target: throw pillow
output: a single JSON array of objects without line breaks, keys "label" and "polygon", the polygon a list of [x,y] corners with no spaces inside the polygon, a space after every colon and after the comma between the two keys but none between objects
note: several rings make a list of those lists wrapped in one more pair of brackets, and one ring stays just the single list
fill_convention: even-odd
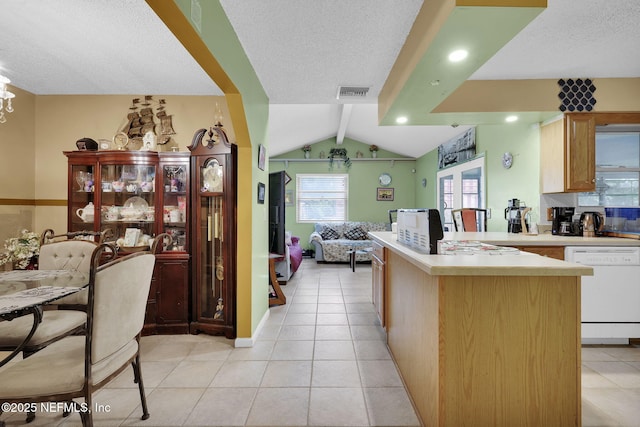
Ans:
[{"label": "throw pillow", "polygon": [[357,226],[352,228],[348,230],[344,233],[345,237],[350,240],[367,240],[368,237],[367,234],[361,227]]},{"label": "throw pillow", "polygon": [[338,232],[332,228],[328,227],[324,227],[320,233],[321,236],[323,240],[334,240],[339,238],[340,236]]}]

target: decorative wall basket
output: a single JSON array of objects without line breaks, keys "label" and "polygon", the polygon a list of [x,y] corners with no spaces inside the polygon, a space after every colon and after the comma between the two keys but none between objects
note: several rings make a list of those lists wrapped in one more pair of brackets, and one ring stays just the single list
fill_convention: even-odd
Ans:
[{"label": "decorative wall basket", "polygon": [[560,111],[576,112],[591,112],[597,101],[594,96],[596,88],[591,79],[579,79],[561,79],[557,81],[560,88],[558,96],[561,101],[559,108]]}]

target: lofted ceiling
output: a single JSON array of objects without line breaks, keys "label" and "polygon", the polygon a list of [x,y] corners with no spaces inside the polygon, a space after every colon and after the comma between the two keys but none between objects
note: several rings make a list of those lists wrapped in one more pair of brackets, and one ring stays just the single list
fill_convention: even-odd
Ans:
[{"label": "lofted ceiling", "polygon": [[[499,122],[501,115],[477,114],[475,110],[456,110],[465,114],[440,114],[434,109],[466,80],[477,81],[537,79],[557,79],[563,77],[640,77],[640,55],[636,54],[640,36],[640,3],[636,0],[616,0],[614,9],[610,0],[548,0],[547,8],[513,8],[495,13],[497,8],[460,7],[438,22],[451,0],[349,0],[219,0],[270,100],[269,151],[272,156],[328,138],[350,138],[415,158],[422,155],[475,124]],[[0,9],[3,19],[3,41],[0,47],[0,73],[12,79],[12,85],[36,94],[103,94],[218,95],[222,93],[143,0],[3,0]],[[443,40],[452,40],[461,28],[478,28],[481,48],[473,49],[464,69],[448,70],[446,62],[433,57],[435,48],[444,49]],[[366,97],[338,100],[335,96],[340,85],[366,86],[370,89]],[[399,112],[409,115],[411,126],[380,125],[379,117],[388,125]],[[424,41],[418,27],[438,28],[428,45],[419,46]],[[529,111],[527,120],[535,121],[552,112]],[[417,39],[419,49],[409,48],[412,38]],[[458,0],[457,4],[473,4],[472,0]],[[438,79],[438,85],[425,84]],[[441,4],[442,9],[429,9]]]}]

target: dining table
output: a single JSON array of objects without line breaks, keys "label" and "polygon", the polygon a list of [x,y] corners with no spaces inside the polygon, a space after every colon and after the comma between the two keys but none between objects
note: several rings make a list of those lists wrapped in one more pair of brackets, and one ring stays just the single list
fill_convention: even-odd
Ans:
[{"label": "dining table", "polygon": [[19,354],[34,334],[42,321],[43,313],[43,306],[51,303],[56,300],[79,291],[89,285],[89,274],[74,270],[13,270],[0,272],[0,322],[9,322],[21,316],[33,315],[32,327],[21,344],[11,351],[9,355],[0,360],[0,368]]}]

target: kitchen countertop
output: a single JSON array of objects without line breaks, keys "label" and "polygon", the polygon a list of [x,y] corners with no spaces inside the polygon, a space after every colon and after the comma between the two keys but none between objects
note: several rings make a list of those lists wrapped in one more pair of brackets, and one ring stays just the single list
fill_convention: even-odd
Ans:
[{"label": "kitchen countertop", "polygon": [[495,232],[445,232],[443,240],[471,240],[501,246],[636,246],[640,246],[640,240],[627,238],[611,237],[595,237],[565,236],[553,235],[549,233],[534,235],[530,235],[519,233]]},{"label": "kitchen countertop", "polygon": [[[533,254],[475,255],[433,255],[421,253],[404,244],[397,241],[397,235],[390,232],[370,232],[369,235],[380,244],[392,250],[417,267],[431,275],[450,276],[584,276],[593,275],[593,269],[587,266],[571,263]],[[480,240],[486,243],[497,244],[482,238],[482,235],[490,235],[494,233],[445,233],[445,240]],[[501,238],[501,245],[515,245],[514,240],[504,240],[510,233],[495,233],[495,238]]]}]

